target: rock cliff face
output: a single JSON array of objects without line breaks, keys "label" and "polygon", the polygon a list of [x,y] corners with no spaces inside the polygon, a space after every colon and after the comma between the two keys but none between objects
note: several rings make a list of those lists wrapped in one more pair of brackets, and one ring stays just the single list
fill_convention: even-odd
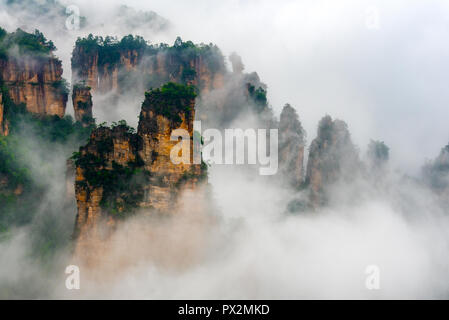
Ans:
[{"label": "rock cliff face", "polygon": [[310,206],[315,207],[328,203],[328,190],[337,182],[342,180],[349,181],[357,174],[360,163],[357,150],[353,144],[346,123],[340,120],[334,120],[329,116],[325,116],[319,124],[317,137],[311,143],[307,169],[306,183],[310,189]]},{"label": "rock cliff face", "polygon": [[294,187],[300,187],[305,180],[304,164],[305,132],[298,118],[297,111],[288,104],[283,107],[280,117],[279,128],[279,159],[280,171],[282,175],[282,179],[287,179],[290,185]]},{"label": "rock cliff face", "polygon": [[114,105],[116,97],[120,97],[140,95],[147,90],[158,87],[167,82],[197,86],[199,97],[197,107],[197,115],[206,125],[215,127],[225,125],[238,117],[240,113],[250,110],[259,113],[263,112],[268,106],[266,98],[266,87],[260,80],[256,73],[243,73],[244,66],[239,57],[235,54],[230,58],[233,63],[233,73],[226,69],[224,57],[215,45],[194,44],[190,41],[183,42],[179,37],[171,47],[165,44],[155,45],[150,45],[141,37],[126,36],[120,40],[108,37],[104,38],[91,36],[77,40],[72,56],[72,83],[83,83],[92,88],[92,95],[105,94],[104,98],[112,100],[109,105]]},{"label": "rock cliff face", "polygon": [[[88,144],[80,149],[80,154],[75,163],[75,192],[78,210],[75,229],[81,245],[88,246],[90,241],[99,240],[107,235],[101,235],[100,224],[105,221],[110,225],[114,225],[116,220],[123,216],[125,210],[132,206],[137,207],[139,202],[143,199],[143,190],[141,185],[130,185],[131,178],[142,179],[139,172],[140,166],[135,162],[137,153],[138,143],[137,138],[130,133],[128,127],[123,125],[112,128],[100,127],[92,133]],[[133,186],[134,190],[128,191]]]},{"label": "rock cliff face", "polygon": [[39,56],[9,57],[5,59],[0,59],[1,79],[9,90],[9,95],[15,104],[25,103],[28,111],[36,114],[47,115],[56,115],[62,118],[65,113],[67,98],[67,94],[62,77],[62,68],[61,61],[52,55],[46,57]]},{"label": "rock cliff face", "polygon": [[88,48],[88,47],[80,45],[76,45],[72,53],[72,83],[84,82],[88,86],[95,90],[97,89],[98,85],[98,58],[99,54],[98,50]]},{"label": "rock cliff face", "polygon": [[192,42],[182,42],[179,37],[172,48],[165,45],[157,46],[148,45],[142,38],[129,36],[115,42],[108,38],[101,38],[91,36],[87,38],[78,40],[74,49],[72,57],[73,82],[85,82],[94,92],[106,93],[113,91],[120,93],[124,92],[131,83],[135,83],[140,87],[143,83],[143,89],[147,90],[153,87],[159,87],[168,81],[186,84],[195,85],[206,92],[222,85],[223,77],[225,70],[223,58],[216,47],[212,46],[196,47]]},{"label": "rock cliff face", "polygon": [[[167,214],[175,207],[177,196],[181,190],[195,188],[205,177],[205,168],[200,164],[174,164],[170,159],[171,148],[179,142],[170,140],[172,129],[183,128],[193,137],[194,103],[195,94],[192,87],[169,83],[161,88],[147,92],[142,107],[137,134],[122,121],[111,128],[101,127],[93,131],[87,145],[81,148],[75,160],[76,168],[75,188],[78,210],[76,229],[80,251],[100,239],[105,239],[119,219],[143,208],[148,212]],[[188,143],[193,151],[193,140],[189,138]]]},{"label": "rock cliff face", "polygon": [[[171,93],[164,93],[164,86],[162,90],[154,90],[147,94],[143,104],[138,127],[138,136],[142,138],[142,148],[139,153],[140,156],[143,160],[145,170],[150,173],[150,182],[148,190],[148,195],[144,205],[162,211],[167,211],[174,202],[176,198],[176,189],[182,187],[194,187],[204,176],[203,167],[198,164],[173,164],[170,158],[170,153],[173,146],[179,142],[169,140],[173,129],[184,129],[189,133],[189,137],[193,137],[193,122],[195,115],[195,111],[193,87],[183,87],[190,88],[190,92],[181,93],[188,99],[173,97]],[[193,138],[189,141],[189,149],[193,151]],[[189,163],[193,163],[193,152],[188,156]],[[174,103],[175,109],[167,114],[167,109],[174,107],[170,103]]]},{"label": "rock cliff face", "polygon": [[428,163],[424,166],[423,171],[424,181],[449,205],[449,144],[443,148],[437,158],[432,161]]},{"label": "rock cliff face", "polygon": [[5,118],[5,109],[3,101],[3,96],[1,92],[0,93],[0,135],[5,136],[9,135],[8,134],[8,124],[6,119]]},{"label": "rock cliff face", "polygon": [[72,95],[72,99],[75,115],[75,120],[83,124],[83,126],[88,126],[93,123],[92,104],[92,97],[90,91],[90,87],[82,85],[74,85]]}]

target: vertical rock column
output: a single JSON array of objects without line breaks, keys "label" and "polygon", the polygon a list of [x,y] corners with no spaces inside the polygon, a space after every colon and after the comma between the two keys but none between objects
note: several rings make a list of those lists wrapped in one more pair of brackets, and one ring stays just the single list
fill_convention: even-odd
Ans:
[{"label": "vertical rock column", "polygon": [[329,198],[329,194],[328,190],[337,182],[342,179],[348,181],[354,178],[360,168],[360,163],[357,151],[351,140],[350,134],[346,122],[339,120],[334,120],[329,116],[325,116],[319,123],[317,136],[311,143],[307,168],[306,182],[310,189],[310,205],[315,208],[328,203]]},{"label": "vertical rock column", "polygon": [[98,61],[99,57],[98,48],[96,45],[91,50],[77,43],[73,51],[72,56],[71,62],[72,70],[72,83],[83,82],[88,86],[95,92],[98,86],[98,80],[99,76],[98,67]]},{"label": "vertical rock column", "polygon": [[[195,95],[193,87],[168,83],[161,88],[147,92],[140,116],[137,134],[124,123],[120,122],[112,128],[100,127],[94,130],[87,145],[82,147],[75,157],[76,176],[75,181],[75,189],[78,211],[76,222],[77,250],[91,253],[100,248],[118,221],[143,208],[150,209],[144,212],[153,213],[168,214],[175,211],[182,190],[195,190],[200,182],[206,178],[206,170],[202,164],[193,164],[193,123],[195,111],[194,99]],[[172,130],[180,128],[186,130],[190,147],[190,163],[174,164],[170,158],[171,149],[179,142],[170,140]]]},{"label": "vertical rock column", "polygon": [[80,122],[84,126],[88,126],[93,123],[92,102],[92,97],[90,92],[91,88],[87,86],[78,84],[73,87],[72,98],[75,116],[76,121]]},{"label": "vertical rock column", "polygon": [[305,176],[303,163],[304,159],[305,132],[299,120],[295,109],[288,104],[286,104],[281,112],[279,126],[279,158],[280,170],[283,179],[287,178],[291,186],[296,187],[300,187],[304,180]]},{"label": "vertical rock column", "polygon": [[193,124],[195,113],[195,95],[192,87],[170,83],[161,89],[157,89],[146,93],[146,97],[142,107],[138,129],[138,135],[142,138],[143,144],[140,155],[145,164],[145,169],[151,173],[151,183],[148,188],[144,205],[162,211],[166,211],[174,205],[177,190],[182,186],[193,186],[202,178],[202,169],[200,164],[193,164],[193,139],[190,140],[190,164],[173,164],[170,158],[171,149],[179,141],[171,141],[170,137],[173,129],[185,129],[191,138],[193,135]]},{"label": "vertical rock column", "polygon": [[44,115],[56,115],[60,117],[64,116],[68,96],[66,91],[65,84],[62,78],[62,64],[60,60],[53,56],[47,57],[20,56],[18,57],[10,57],[6,60],[1,61],[1,77],[8,88],[11,99],[16,104],[25,103],[27,111],[37,114]]}]

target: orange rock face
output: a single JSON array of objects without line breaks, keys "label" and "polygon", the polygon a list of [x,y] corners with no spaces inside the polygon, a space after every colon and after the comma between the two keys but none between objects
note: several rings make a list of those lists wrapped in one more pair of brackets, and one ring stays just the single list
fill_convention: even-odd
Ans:
[{"label": "orange rock face", "polygon": [[91,88],[87,86],[75,85],[73,88],[72,99],[75,115],[76,121],[80,122],[86,126],[92,123],[93,119],[92,108],[92,97],[90,92]]},{"label": "orange rock face", "polygon": [[[195,189],[204,176],[204,170],[200,164],[174,164],[170,158],[171,149],[179,142],[170,140],[172,130],[180,128],[184,129],[193,137],[194,99],[182,102],[182,108],[172,117],[161,114],[160,101],[153,94],[149,92],[143,104],[137,133],[132,132],[124,123],[111,128],[101,127],[92,132],[88,145],[80,149],[80,154],[76,162],[75,189],[78,211],[76,222],[77,244],[77,252],[92,252],[92,245],[96,251],[112,233],[117,223],[128,214],[128,210],[132,205],[133,211],[140,210],[161,214],[169,214],[177,204],[178,193],[186,189]],[[190,149],[193,150],[193,140],[189,138]]]},{"label": "orange rock face", "polygon": [[[146,100],[142,108],[138,130],[138,135],[142,137],[142,148],[139,152],[140,157],[145,161],[145,169],[149,172],[151,176],[149,188],[146,199],[144,199],[143,206],[153,208],[162,211],[167,211],[174,204],[176,197],[176,192],[174,192],[181,182],[184,187],[193,187],[198,181],[202,171],[201,165],[195,164],[173,164],[170,158],[170,154],[173,147],[179,141],[171,141],[170,137],[173,129],[183,129],[187,131],[190,137],[193,137],[193,123],[195,114],[194,109],[194,100],[186,102],[190,107],[191,112],[183,112],[179,113],[180,123],[175,125],[166,117],[157,113],[154,106],[159,102],[153,100],[153,96],[147,96]],[[190,150],[193,150],[193,141],[191,138],[190,143]],[[190,163],[193,163],[193,153],[190,154]],[[188,176],[190,179],[183,179]]]},{"label": "orange rock face", "polygon": [[1,76],[5,84],[8,88],[12,101],[17,104],[24,103],[28,111],[36,114],[47,115],[55,115],[63,117],[65,113],[67,98],[67,93],[64,91],[62,79],[62,68],[61,61],[52,56],[50,57],[43,57],[35,58],[31,57],[23,58],[12,58],[0,61],[1,71]]},{"label": "orange rock face", "polygon": [[[122,85],[129,85],[129,83],[121,83],[120,78],[129,80],[129,77],[136,77],[140,80],[138,84],[144,86],[143,90],[147,90],[151,87],[159,87],[164,83],[170,81],[180,83],[184,83],[198,86],[201,92],[206,92],[223,86],[223,77],[226,70],[212,71],[202,57],[194,57],[190,62],[186,64],[195,74],[186,79],[183,71],[186,69],[183,64],[178,61],[171,56],[162,51],[142,56],[142,52],[133,49],[120,51],[118,61],[112,64],[108,63],[100,64],[101,58],[98,51],[87,52],[82,46],[74,48],[72,61],[76,61],[76,65],[72,63],[73,75],[72,82],[84,82],[88,86],[92,88],[92,93],[100,92],[104,94],[113,91],[120,93],[124,91]],[[140,79],[152,79],[151,84],[145,85]]]},{"label": "orange rock face", "polygon": [[[80,46],[76,46],[72,54],[72,83],[84,82],[88,86],[94,91],[98,88],[98,51],[87,52],[85,48]],[[80,62],[75,69],[74,67],[74,61],[76,59]]]},{"label": "orange rock face", "polygon": [[120,58],[120,64],[124,67],[126,71],[133,71],[137,69],[139,61],[139,54],[137,50],[129,50],[121,53]]},{"label": "orange rock face", "polygon": [[[94,256],[93,247],[96,250],[111,233],[114,229],[107,227],[115,225],[115,220],[119,218],[119,211],[116,215],[108,213],[102,205],[102,201],[104,196],[104,187],[101,183],[107,174],[113,171],[116,165],[128,165],[129,162],[135,161],[137,150],[137,141],[124,125],[112,129],[104,127],[101,127],[92,132],[89,142],[86,146],[80,149],[81,158],[87,159],[84,165],[79,162],[75,164],[75,194],[78,210],[75,226],[75,233],[77,237],[77,254],[81,255],[84,259],[91,260],[90,254]],[[119,198],[124,195],[119,192],[113,196]],[[107,185],[110,181],[105,180]]]},{"label": "orange rock face", "polygon": [[195,74],[196,76],[192,79],[191,83],[199,88],[202,94],[206,94],[215,89],[219,89],[223,87],[224,72],[212,72],[201,56],[199,56],[190,62],[190,66],[195,70]]}]

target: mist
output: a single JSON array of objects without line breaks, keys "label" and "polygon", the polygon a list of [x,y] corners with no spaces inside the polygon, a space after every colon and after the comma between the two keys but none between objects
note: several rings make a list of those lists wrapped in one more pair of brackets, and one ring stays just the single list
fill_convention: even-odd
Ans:
[{"label": "mist", "polygon": [[[390,163],[378,179],[363,175],[351,182],[334,186],[330,203],[327,207],[290,213],[288,203],[307,198],[307,190],[293,189],[277,180],[259,176],[249,167],[211,165],[209,169],[209,184],[212,207],[204,207],[196,200],[202,193],[186,195],[180,207],[167,219],[151,218],[151,212],[142,212],[119,225],[96,269],[81,265],[81,290],[65,289],[65,266],[78,263],[73,255],[71,240],[76,213],[76,203],[66,179],[66,161],[77,141],[45,146],[26,125],[22,129],[24,164],[29,167],[34,181],[45,186],[45,191],[29,223],[12,230],[5,239],[0,239],[0,298],[227,299],[447,299],[449,294],[449,213],[444,201],[418,178],[427,159],[434,159],[449,140],[449,127],[446,122],[449,93],[445,86],[449,72],[449,46],[446,41],[449,24],[449,5],[444,1],[337,1],[212,1],[127,1],[126,5],[137,10],[157,12],[161,20],[151,28],[127,25],[126,21],[109,19],[123,2],[101,0],[96,2],[83,1],[60,1],[64,5],[76,5],[87,19],[87,26],[78,30],[57,29],[49,20],[26,21],[25,31],[38,29],[57,45],[56,55],[63,61],[64,78],[71,80],[70,58],[76,38],[90,34],[122,36],[132,33],[140,35],[152,43],[173,43],[177,35],[188,41],[216,44],[227,58],[233,51],[241,56],[246,72],[256,72],[267,86],[269,102],[277,119],[285,103],[290,103],[297,111],[307,135],[306,147],[316,136],[318,121],[327,114],[347,122],[353,140],[362,157],[371,138],[382,140],[390,147]],[[124,120],[136,127],[143,94],[121,96],[111,104],[111,96],[96,94],[93,98],[93,110],[97,123]],[[24,26],[23,15],[4,11],[2,2],[0,14],[1,26],[11,31]],[[45,236],[54,236],[61,244],[49,258],[35,258],[36,243],[45,246]],[[265,127],[267,123],[258,123],[250,113],[244,112],[227,125],[231,127]],[[200,112],[215,100],[233,93],[234,83],[227,83],[222,92],[213,92],[199,102]],[[373,265],[380,269],[380,290],[369,290],[366,285],[368,267]],[[66,113],[73,113],[70,97]]]},{"label": "mist", "polygon": [[[317,1],[229,1],[225,3],[196,0],[192,2],[175,1],[168,4],[164,1],[127,1],[126,5],[138,11],[154,11],[169,22],[164,27],[142,28],[113,23],[110,18],[122,2],[100,0],[93,6],[92,1],[60,1],[65,5],[77,5],[81,15],[87,18],[88,26],[80,30],[67,30],[63,24],[59,30],[50,23],[28,21],[28,29],[39,27],[59,48],[56,53],[64,62],[64,77],[70,80],[70,56],[75,38],[89,34],[123,36],[130,33],[138,34],[154,43],[164,42],[172,43],[177,35],[195,42],[216,43],[226,56],[235,51],[241,56],[248,72],[256,71],[268,88],[269,99],[277,115],[287,101],[297,108],[308,132],[314,132],[316,123],[326,113],[347,121],[359,146],[363,147],[371,137],[383,140],[392,147],[392,163],[411,174],[416,174],[425,159],[431,159],[449,139],[449,131],[444,121],[449,95],[442,84],[447,81],[449,48],[444,40],[449,22],[449,7],[444,0],[420,1],[389,1],[375,0],[364,3],[351,0],[336,2],[323,0]],[[12,16],[2,12],[2,23],[10,30],[21,25],[19,21],[20,12]]]},{"label": "mist", "polygon": [[[446,253],[449,243],[447,214],[436,206],[429,206],[429,193],[415,185],[400,184],[402,195],[372,196],[364,189],[365,198],[357,204],[335,206],[323,210],[295,215],[288,214],[283,210],[285,202],[294,195],[291,191],[261,179],[250,179],[234,168],[221,167],[212,170],[210,181],[218,209],[212,216],[200,214],[188,200],[169,220],[147,220],[145,213],[129,220],[117,230],[104,255],[104,264],[91,275],[83,277],[80,291],[61,290],[54,294],[65,298],[188,299],[390,299],[447,298],[448,288],[447,275],[449,263]],[[366,290],[366,267],[376,264],[380,269],[380,290]],[[413,205],[402,207],[409,200]]]}]

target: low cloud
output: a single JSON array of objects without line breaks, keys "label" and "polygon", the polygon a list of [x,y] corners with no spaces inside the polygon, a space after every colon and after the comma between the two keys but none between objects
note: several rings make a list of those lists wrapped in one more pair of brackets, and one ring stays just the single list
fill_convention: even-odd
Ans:
[{"label": "low cloud", "polygon": [[[46,191],[36,202],[36,210],[27,224],[13,229],[0,242],[0,298],[176,298],[180,299],[331,298],[447,298],[449,262],[447,251],[449,247],[447,206],[420,181],[402,174],[417,175],[426,158],[434,158],[449,139],[447,116],[448,91],[442,84],[446,83],[449,47],[446,42],[449,8],[444,1],[371,1],[370,5],[379,9],[379,28],[373,29],[366,26],[367,7],[357,1],[283,1],[279,3],[247,1],[216,3],[198,0],[192,3],[155,1],[147,4],[131,0],[129,5],[139,10],[153,10],[170,22],[170,28],[162,30],[133,30],[153,43],[164,42],[172,43],[177,35],[195,42],[216,43],[226,56],[235,51],[241,56],[246,72],[257,71],[262,81],[268,85],[268,96],[276,116],[287,101],[296,108],[310,140],[314,138],[318,121],[325,113],[344,120],[348,123],[354,141],[363,151],[370,138],[383,140],[390,148],[392,162],[384,177],[374,184],[367,176],[349,184],[339,185],[333,190],[331,206],[314,212],[288,213],[287,206],[292,200],[306,198],[308,192],[289,189],[246,168],[213,165],[208,172],[214,208],[196,209],[195,194],[167,219],[150,218],[147,211],[120,224],[110,243],[110,250],[98,257],[108,262],[92,268],[81,266],[81,290],[68,291],[64,286],[66,265],[74,263],[71,238],[76,212],[75,200],[65,198],[65,162],[72,150],[70,145],[44,145],[28,127],[23,129],[24,162],[30,170],[34,181],[44,186]],[[123,36],[130,30],[102,23],[119,3],[108,1],[74,1],[95,27],[77,31],[59,30],[47,21],[41,20],[26,26],[39,28],[58,48],[57,54],[63,61],[66,79],[70,79],[70,58],[76,37],[89,34]],[[110,107],[108,96],[95,95],[93,111],[98,122],[125,119],[135,126],[144,94],[140,96],[123,96]],[[380,271],[380,290],[368,290],[365,284],[368,265],[377,265]],[[12,14],[2,8],[0,19],[9,32],[22,25],[20,13]],[[54,255],[45,259],[35,258],[37,244],[44,256],[48,237],[60,244]],[[234,126],[254,125],[254,120],[244,112],[240,118],[230,123]],[[207,98],[213,100],[220,97],[218,90]]]}]

